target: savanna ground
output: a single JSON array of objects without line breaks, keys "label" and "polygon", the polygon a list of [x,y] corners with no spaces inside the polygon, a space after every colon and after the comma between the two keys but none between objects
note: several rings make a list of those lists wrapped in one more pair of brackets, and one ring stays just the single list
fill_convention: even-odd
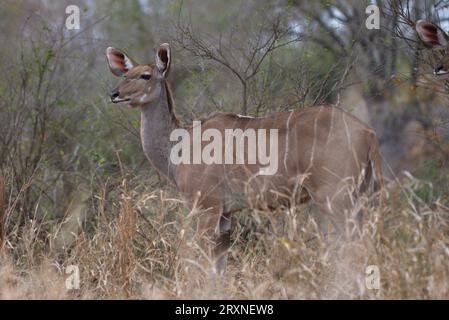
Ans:
[{"label": "savanna ground", "polygon": [[[5,241],[0,256],[0,299],[230,298],[235,299],[449,299],[449,184],[448,111],[446,88],[429,74],[425,51],[413,31],[413,22],[420,18],[447,21],[446,2],[382,1],[381,30],[371,31],[364,28],[366,1],[339,1],[314,3],[298,1],[234,2],[232,7],[213,0],[206,7],[199,2],[105,1],[94,3],[78,1],[82,14],[82,30],[64,31],[64,2],[1,1],[0,20],[2,47],[0,90],[0,166],[6,189]],[[108,72],[103,51],[110,45],[121,47],[143,62],[154,58],[151,51],[161,41],[173,44],[174,69],[171,76],[178,113],[187,122],[217,110],[238,112],[253,115],[323,103],[338,103],[373,126],[381,141],[387,197],[382,205],[365,198],[357,209],[365,213],[361,229],[348,218],[347,240],[335,239],[318,225],[315,206],[304,205],[270,211],[246,210],[234,215],[230,260],[223,284],[209,284],[207,274],[196,261],[203,254],[197,244],[195,221],[201,211],[187,211],[178,193],[148,165],[138,141],[139,111],[108,104],[107,92],[116,82]],[[368,289],[366,266],[378,266],[381,288]],[[79,267],[79,289],[67,289],[68,266]],[[248,59],[236,59],[237,52]]]}]

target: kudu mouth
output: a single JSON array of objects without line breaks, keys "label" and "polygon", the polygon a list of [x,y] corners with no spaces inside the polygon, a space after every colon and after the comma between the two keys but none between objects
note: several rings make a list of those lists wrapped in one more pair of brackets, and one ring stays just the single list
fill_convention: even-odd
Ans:
[{"label": "kudu mouth", "polygon": [[132,99],[126,98],[120,98],[120,93],[116,90],[115,90],[111,93],[110,97],[110,101],[113,103],[118,103],[130,101]]},{"label": "kudu mouth", "polygon": [[111,102],[115,104],[123,102],[127,102],[131,100],[132,99],[125,99],[115,98],[111,97]]},{"label": "kudu mouth", "polygon": [[437,76],[447,75],[449,72],[449,71],[443,70],[435,70],[434,69],[433,74]]},{"label": "kudu mouth", "polygon": [[445,70],[443,65],[439,65],[441,64],[434,66],[433,74],[438,76],[443,75],[445,75],[449,73],[449,71]]}]

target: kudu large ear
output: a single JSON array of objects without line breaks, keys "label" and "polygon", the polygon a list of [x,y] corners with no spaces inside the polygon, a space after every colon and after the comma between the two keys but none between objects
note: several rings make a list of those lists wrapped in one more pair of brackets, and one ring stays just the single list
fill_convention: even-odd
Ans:
[{"label": "kudu large ear", "polygon": [[434,24],[430,22],[422,20],[418,20],[416,24],[415,28],[417,32],[420,39],[427,45],[431,47],[446,46],[449,44],[449,37],[441,28]]},{"label": "kudu large ear", "polygon": [[158,70],[163,77],[167,77],[168,73],[170,69],[171,61],[171,57],[170,48],[168,43],[162,43],[156,50],[156,66]]},{"label": "kudu large ear", "polygon": [[108,65],[112,73],[117,76],[121,76],[137,65],[124,51],[112,47],[108,47],[106,51],[107,61],[108,59]]}]

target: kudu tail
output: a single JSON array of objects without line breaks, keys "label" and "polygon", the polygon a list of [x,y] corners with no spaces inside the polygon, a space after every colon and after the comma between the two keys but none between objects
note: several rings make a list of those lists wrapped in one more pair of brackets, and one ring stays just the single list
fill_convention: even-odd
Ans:
[{"label": "kudu tail", "polygon": [[382,173],[382,169],[380,153],[379,146],[377,139],[375,135],[373,135],[373,139],[370,146],[368,157],[368,161],[363,182],[361,186],[359,191],[362,193],[368,192],[372,185],[372,192],[377,194],[380,204],[382,204],[384,200],[384,181]]},{"label": "kudu tail", "polygon": [[384,181],[382,171],[381,158],[380,154],[379,145],[376,138],[371,151],[370,156],[371,164],[374,169],[374,190],[375,192],[379,191],[381,195],[383,195],[384,187]]}]

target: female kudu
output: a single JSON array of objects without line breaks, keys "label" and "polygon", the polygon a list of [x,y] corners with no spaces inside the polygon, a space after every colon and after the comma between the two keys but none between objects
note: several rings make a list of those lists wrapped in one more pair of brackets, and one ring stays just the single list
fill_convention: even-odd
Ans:
[{"label": "female kudu", "polygon": [[[373,130],[352,115],[338,108],[330,106],[319,106],[278,113],[258,118],[245,117],[232,113],[216,113],[201,122],[202,130],[213,129],[224,136],[228,129],[278,130],[276,153],[279,164],[277,172],[271,175],[261,174],[261,163],[201,163],[189,164],[172,162],[170,156],[173,148],[177,143],[169,138],[174,130],[183,129],[192,137],[194,128],[182,125],[175,114],[172,93],[167,80],[171,64],[171,52],[168,44],[162,44],[156,51],[155,64],[138,64],[121,50],[109,47],[106,52],[109,68],[113,74],[125,78],[111,94],[111,101],[115,103],[122,102],[141,109],[141,137],[143,149],[151,164],[169,180],[182,194],[191,208],[195,206],[205,211],[199,218],[198,231],[209,241],[204,241],[212,262],[212,271],[216,274],[222,274],[225,268],[227,253],[230,243],[230,213],[242,207],[239,197],[247,201],[242,206],[263,205],[266,209],[287,206],[293,201],[306,201],[310,199],[333,221],[337,229],[341,229],[348,211],[352,208],[354,198],[371,186],[376,189],[382,185],[382,176],[377,137]],[[254,195],[255,203],[251,201],[249,194]]]}]

